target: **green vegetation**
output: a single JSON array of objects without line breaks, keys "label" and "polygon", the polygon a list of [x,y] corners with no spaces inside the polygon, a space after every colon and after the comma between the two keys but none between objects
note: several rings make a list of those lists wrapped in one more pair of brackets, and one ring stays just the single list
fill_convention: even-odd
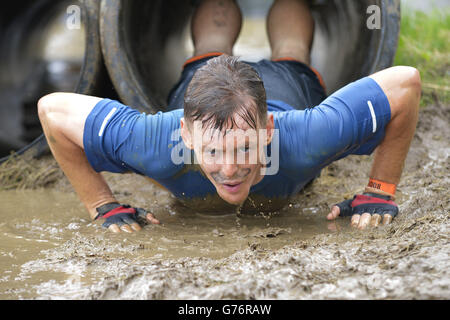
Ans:
[{"label": "green vegetation", "polygon": [[421,104],[423,106],[433,103],[437,100],[441,103],[448,104],[450,101],[450,9],[436,9],[429,13],[425,13],[418,11],[412,11],[407,8],[402,8],[402,17],[399,41],[397,53],[394,61],[394,65],[408,65],[416,67],[420,71],[423,85],[423,92]]}]

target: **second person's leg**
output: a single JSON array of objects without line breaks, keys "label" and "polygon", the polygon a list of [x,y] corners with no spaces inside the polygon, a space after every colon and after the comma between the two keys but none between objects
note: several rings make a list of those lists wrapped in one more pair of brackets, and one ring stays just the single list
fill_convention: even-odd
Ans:
[{"label": "second person's leg", "polygon": [[220,52],[232,55],[233,46],[236,41],[241,29],[242,21],[242,15],[239,7],[234,0],[203,0],[197,8],[192,18],[191,27],[192,37],[195,49],[194,56],[197,56],[213,52]]},{"label": "second person's leg", "polygon": [[314,25],[314,21],[306,0],[275,0],[269,12],[267,19],[267,30],[272,53],[272,59],[275,60],[283,58],[291,58],[309,65],[310,61],[310,51],[313,38]]}]

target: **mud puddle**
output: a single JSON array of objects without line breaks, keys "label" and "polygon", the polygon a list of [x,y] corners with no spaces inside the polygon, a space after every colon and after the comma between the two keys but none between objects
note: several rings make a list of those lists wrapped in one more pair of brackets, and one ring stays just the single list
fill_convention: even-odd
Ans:
[{"label": "mud puddle", "polygon": [[[160,264],[171,259],[199,258],[222,259],[248,248],[264,248],[268,250],[276,250],[295,241],[307,239],[317,234],[333,232],[334,223],[330,229],[330,224],[314,213],[315,208],[308,208],[299,211],[306,213],[301,215],[298,210],[286,210],[270,217],[239,217],[233,214],[215,216],[189,212],[175,212],[169,201],[160,208],[153,211],[161,221],[162,225],[148,225],[140,233],[115,235],[108,232],[100,226],[100,222],[91,222],[75,194],[51,189],[39,190],[14,190],[0,192],[0,201],[3,205],[0,215],[0,258],[0,299],[39,297],[43,287],[53,291],[52,286],[62,282],[74,282],[80,285],[92,285],[109,276],[111,270],[117,271],[116,264],[123,260],[131,264],[137,263],[147,265]],[[73,298],[80,294],[76,289],[64,290],[64,298]],[[50,298],[58,298],[58,294],[52,293]]]}]

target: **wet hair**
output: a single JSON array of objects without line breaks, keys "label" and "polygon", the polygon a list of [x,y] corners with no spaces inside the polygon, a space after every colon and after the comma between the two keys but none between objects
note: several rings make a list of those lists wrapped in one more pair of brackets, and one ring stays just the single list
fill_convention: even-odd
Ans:
[{"label": "wet hair", "polygon": [[202,128],[217,129],[221,131],[231,122],[231,128],[236,127],[236,116],[241,117],[252,129],[257,129],[258,120],[260,125],[265,125],[267,118],[267,110],[266,95],[263,83],[256,70],[246,63],[239,61],[237,56],[222,55],[208,60],[206,64],[197,70],[190,83],[186,91],[184,98],[184,116],[188,124],[192,124],[195,121],[202,121]]}]

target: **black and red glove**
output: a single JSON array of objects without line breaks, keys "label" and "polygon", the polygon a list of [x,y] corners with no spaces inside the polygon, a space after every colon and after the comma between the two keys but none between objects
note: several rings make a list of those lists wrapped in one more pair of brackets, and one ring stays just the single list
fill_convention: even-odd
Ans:
[{"label": "black and red glove", "polygon": [[128,205],[122,205],[116,202],[103,205],[96,209],[98,214],[95,219],[103,218],[107,220],[101,225],[107,229],[110,225],[115,224],[120,228],[122,225],[136,223],[142,223],[146,221],[146,216],[148,212],[144,209],[140,208],[133,208]]},{"label": "black and red glove", "polygon": [[355,195],[352,199],[346,200],[340,203],[336,204],[340,210],[340,216],[351,216],[357,214],[370,213],[371,215],[378,214],[382,216],[385,214],[389,214],[394,218],[398,213],[398,207],[396,203],[391,200],[390,196],[381,195],[376,193],[370,193],[366,192],[361,195]]}]

